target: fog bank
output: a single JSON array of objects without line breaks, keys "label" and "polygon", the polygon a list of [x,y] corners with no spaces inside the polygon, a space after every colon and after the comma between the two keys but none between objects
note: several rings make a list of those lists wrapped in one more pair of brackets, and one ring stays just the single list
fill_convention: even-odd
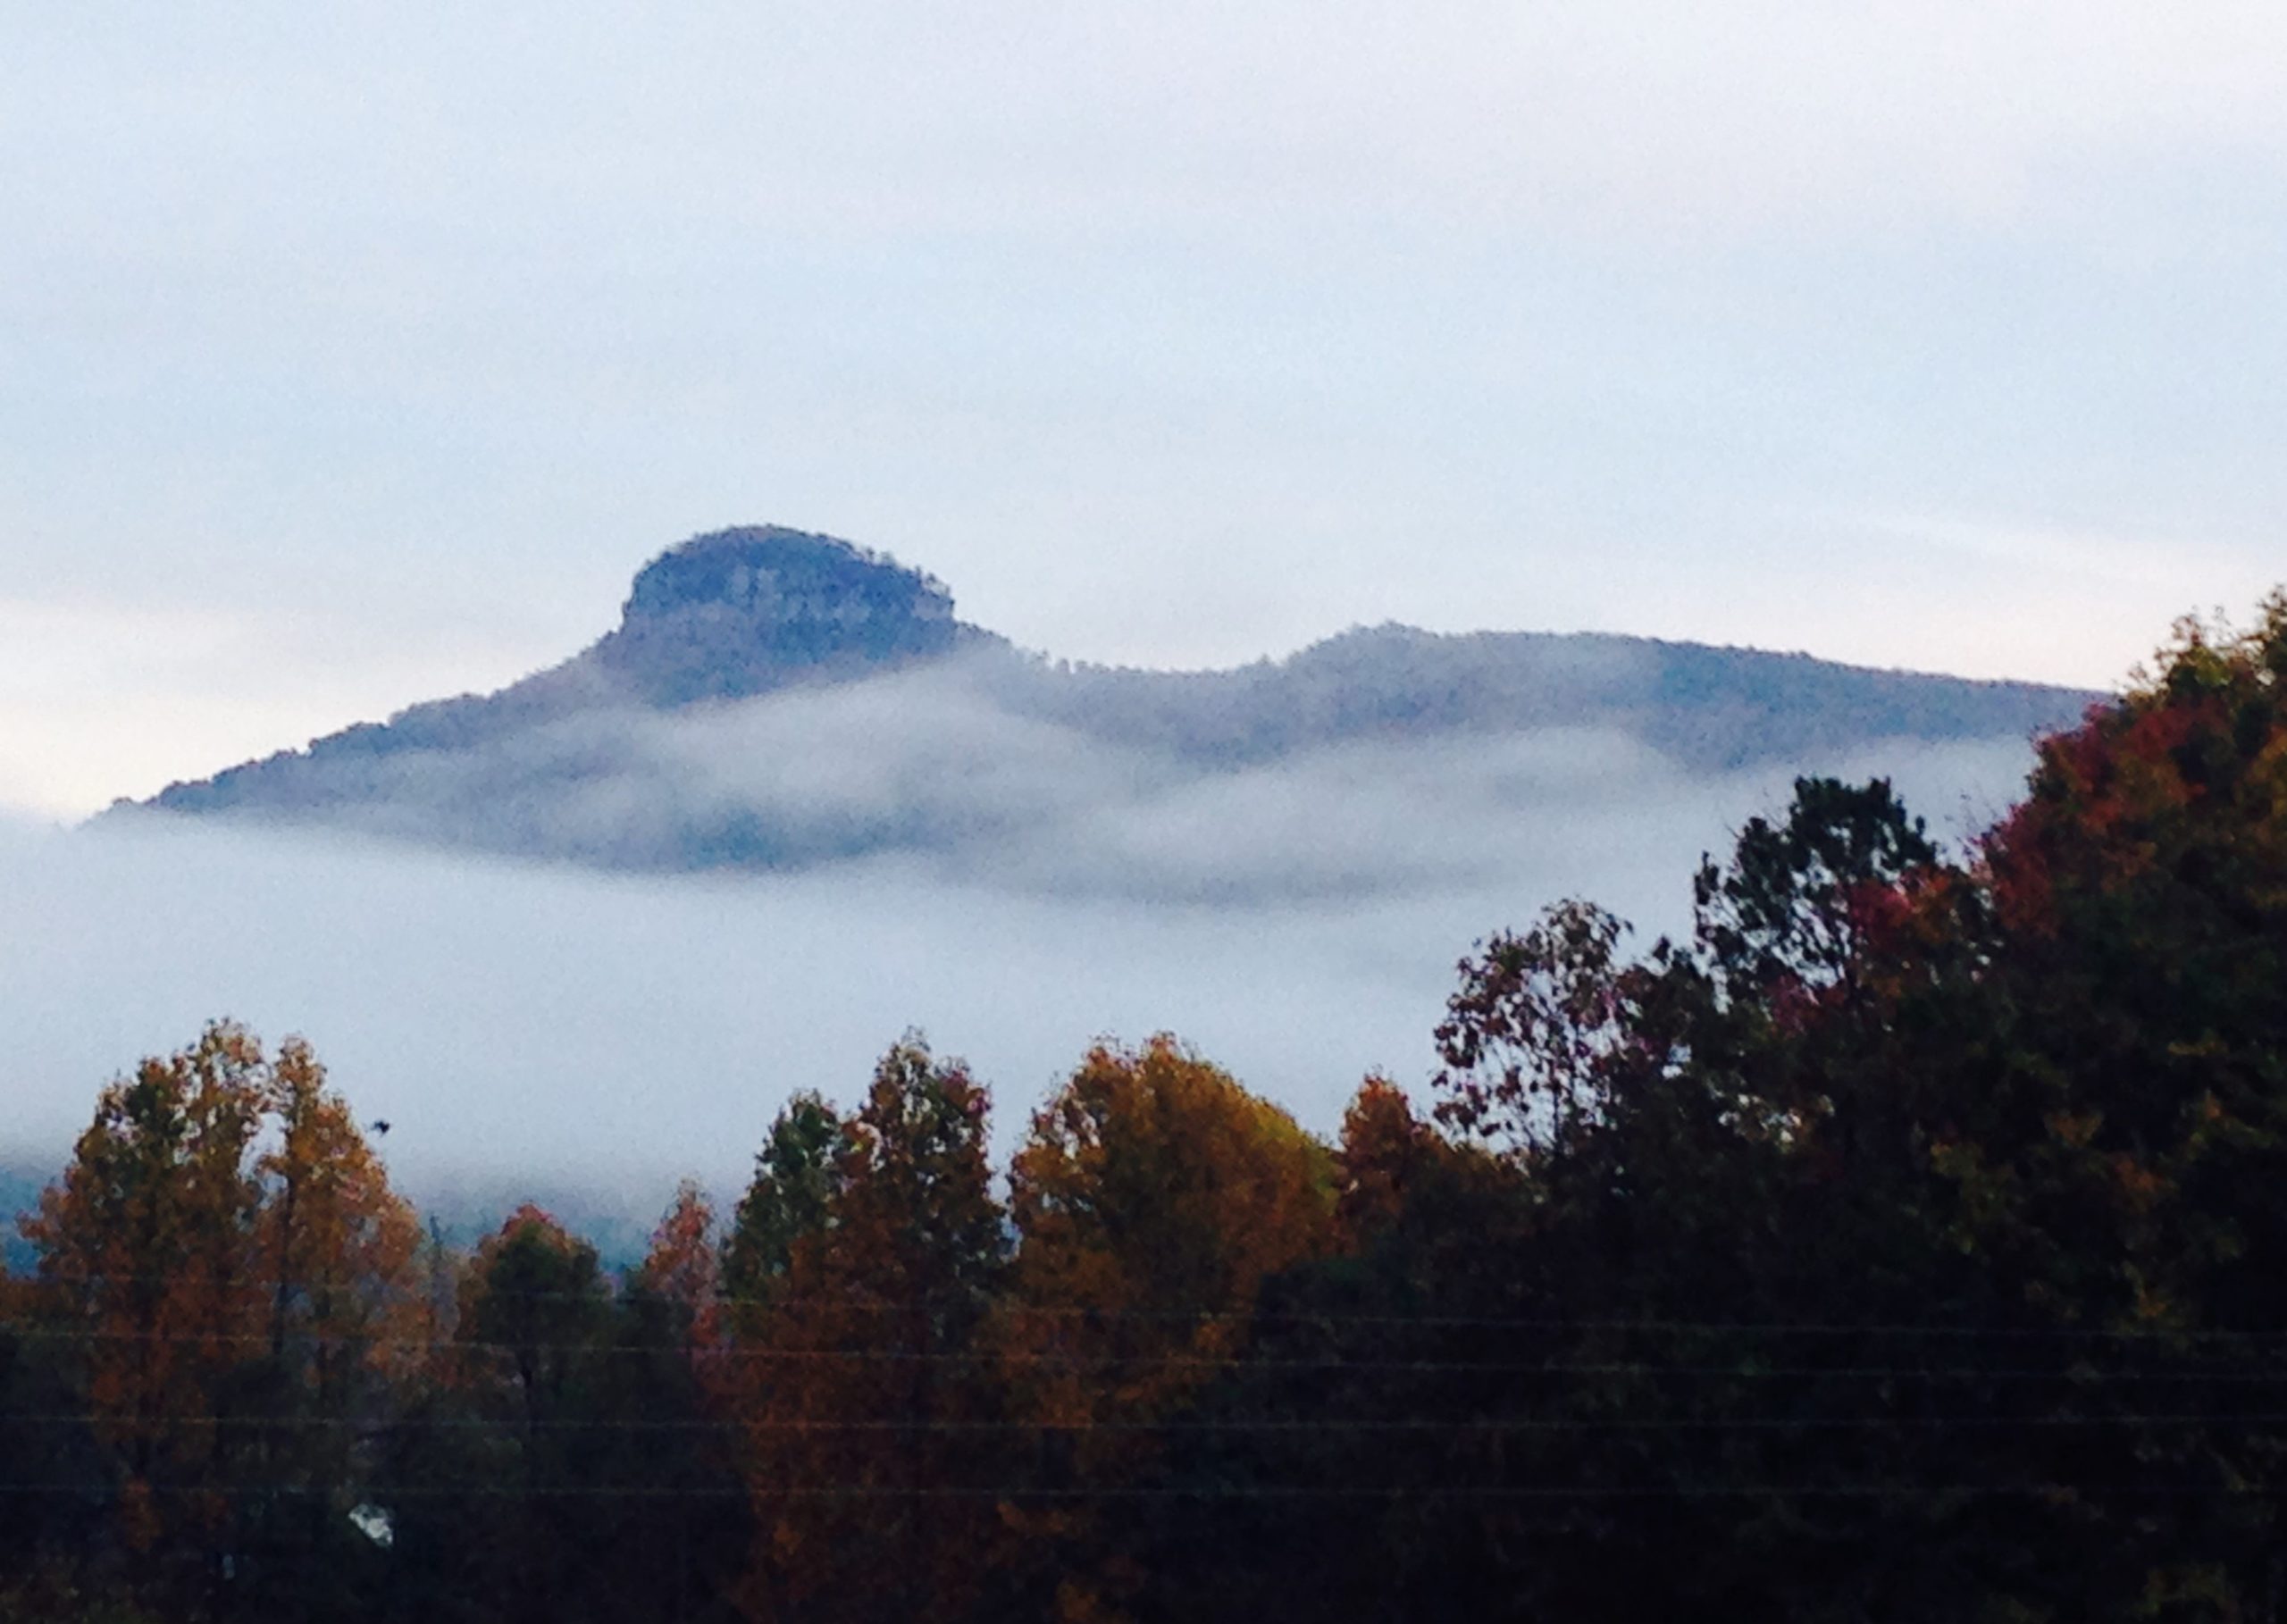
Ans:
[{"label": "fog bank", "polygon": [[[1750,815],[1784,805],[1786,771],[1692,777],[1622,741],[1545,734],[1466,755],[1449,744],[1326,755],[1248,773],[1091,797],[1052,823],[1087,838],[962,844],[959,863],[910,854],[774,875],[648,876],[474,859],[383,843],[168,821],[64,832],[25,819],[0,820],[1,1158],[54,1165],[88,1118],[96,1087],[144,1055],[180,1046],[214,1016],[309,1037],[363,1117],[392,1124],[383,1147],[400,1183],[424,1200],[474,1190],[591,1191],[653,1212],[681,1174],[733,1194],[771,1115],[796,1087],[853,1100],[883,1049],[912,1026],[993,1084],[1001,1145],[1093,1040],[1172,1031],[1322,1132],[1369,1068],[1419,1084],[1455,961],[1476,939],[1565,894],[1595,897],[1650,933],[1683,925],[1692,863]],[[2007,804],[2031,755],[2007,741],[1921,749],[1818,766],[1889,773],[1935,827],[1956,835]]]}]

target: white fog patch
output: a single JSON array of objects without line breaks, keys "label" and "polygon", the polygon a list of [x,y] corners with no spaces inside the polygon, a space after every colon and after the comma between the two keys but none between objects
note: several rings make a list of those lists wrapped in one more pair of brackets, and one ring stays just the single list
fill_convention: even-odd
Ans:
[{"label": "white fog patch", "polygon": [[1196,776],[1140,796],[1102,799],[1050,841],[1018,856],[1016,870],[1031,886],[1061,893],[1107,888],[1125,894],[1231,903],[1292,898],[1334,901],[1497,886],[1529,857],[1523,844],[1561,845],[1587,858],[1613,816],[1675,799],[1688,786],[1662,759],[1619,734],[1571,730],[1491,739],[1446,739],[1411,745],[1374,742],[1320,749],[1264,769]]},{"label": "white fog patch", "polygon": [[[391,1123],[382,1149],[415,1193],[590,1191],[650,1214],[683,1173],[734,1193],[770,1116],[796,1087],[853,1101],[882,1050],[911,1025],[993,1084],[1001,1145],[1093,1040],[1173,1031],[1323,1132],[1369,1068],[1418,1084],[1434,1066],[1429,1034],[1471,942],[1565,894],[1593,897],[1653,933],[1685,925],[1691,866],[1749,816],[1784,806],[1788,770],[1694,777],[1617,736],[1575,732],[1342,747],[1250,770],[1210,774],[1174,766],[934,694],[920,707],[747,708],[582,742],[604,766],[584,790],[594,828],[656,815],[663,796],[736,803],[790,782],[742,766],[805,758],[829,724],[846,748],[793,780],[838,816],[902,816],[917,799],[951,836],[889,856],[777,875],[649,875],[474,859],[381,842],[161,820],[66,833],[0,817],[0,1159],[54,1165],[88,1118],[96,1088],[145,1054],[177,1048],[218,1015],[311,1039],[364,1118]],[[1888,771],[1942,833],[1958,837],[2008,804],[2030,759],[2025,745],[2004,742],[1899,749],[1814,766],[1851,776]],[[686,774],[624,771],[632,753],[698,764]],[[498,815],[553,817],[550,806],[510,801]]]},{"label": "white fog patch", "polygon": [[[1587,875],[1622,868],[1671,806],[1696,817],[1783,796],[1793,769],[1922,774],[1940,822],[1969,794],[1990,817],[2022,775],[2026,752],[2016,741],[1928,746],[1895,739],[1826,759],[1719,774],[1690,770],[1632,732],[1625,710],[1611,724],[1516,727],[1361,712],[1345,661],[1378,661],[1386,686],[1435,708],[1443,687],[1404,662],[1452,652],[1429,640],[1365,634],[1333,645],[1275,706],[1234,673],[1201,690],[1107,677],[1079,693],[1000,658],[955,660],[867,680],[664,711],[607,703],[453,737],[451,748],[386,749],[347,740],[303,764],[301,783],[240,816],[280,817],[420,842],[641,871],[810,870],[866,859],[928,881],[1068,900],[1084,895],[1144,905],[1314,906],[1500,885],[1530,849],[1547,848]],[[1551,682],[1554,664],[1593,674],[1611,658],[1558,643],[1529,671],[1495,673],[1468,691],[1465,714],[1490,716],[1531,707],[1504,683]],[[1711,712],[1719,736],[1757,749],[1750,722]]]}]

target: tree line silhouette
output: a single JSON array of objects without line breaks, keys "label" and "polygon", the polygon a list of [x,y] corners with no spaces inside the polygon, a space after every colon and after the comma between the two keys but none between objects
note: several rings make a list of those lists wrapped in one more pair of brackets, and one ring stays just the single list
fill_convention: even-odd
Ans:
[{"label": "tree line silhouette", "polygon": [[37,1268],[0,1284],[0,1619],[1097,1620],[2277,1619],[2287,1594],[2287,598],[2241,633],[2187,624],[2152,672],[2041,747],[2023,800],[1961,856],[1944,853],[1884,784],[1813,780],[1696,875],[1694,930],[1632,953],[1622,925],[1579,901],[1485,942],[1461,965],[1425,1101],[1369,1077],[1328,1143],[1172,1038],[1088,1053],[995,1169],[984,1084],[912,1036],[889,1050],[854,1109],[797,1093],[776,1117],[733,1210],[683,1189],[639,1265],[614,1277],[590,1244],[529,1206],[464,1254],[423,1228],[306,1044],[265,1048],[227,1022],[106,1087],[66,1169],[22,1224]]}]

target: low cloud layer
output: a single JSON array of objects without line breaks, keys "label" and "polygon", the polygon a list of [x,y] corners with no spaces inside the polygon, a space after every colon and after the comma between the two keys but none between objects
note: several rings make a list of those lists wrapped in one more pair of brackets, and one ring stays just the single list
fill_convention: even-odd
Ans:
[{"label": "low cloud layer", "polygon": [[[734,1192],[768,1118],[797,1086],[852,1099],[884,1047],[914,1025],[994,1084],[1002,1143],[1094,1039],[1172,1030],[1322,1131],[1370,1067],[1418,1084],[1456,958],[1479,937],[1568,893],[1596,897],[1650,933],[1682,925],[1691,864],[1749,815],[1784,804],[1786,771],[1691,777],[1619,737],[1565,732],[1328,751],[1247,772],[1189,775],[1047,729],[1031,741],[996,735],[990,772],[959,771],[975,740],[945,710],[881,709],[879,695],[832,697],[822,712],[756,707],[620,733],[612,748],[685,764],[647,792],[743,807],[768,790],[821,818],[925,816],[951,833],[934,846],[784,875],[647,876],[446,856],[384,842],[168,821],[69,832],[0,823],[0,1159],[54,1166],[109,1076],[230,1014],[271,1037],[306,1034],[364,1115],[392,1122],[385,1150],[414,1192],[590,1189],[651,1210],[682,1173]],[[2028,763],[2026,746],[1999,741],[1804,766],[1891,774],[1934,824],[1958,833],[2006,805]],[[643,817],[637,776],[600,773],[585,816]],[[817,727],[828,722],[849,748],[818,766]]]},{"label": "low cloud layer", "polygon": [[[1393,632],[1338,640],[1291,665],[1198,676],[1059,673],[997,651],[871,678],[662,711],[624,702],[608,682],[565,682],[572,702],[557,702],[548,679],[489,700],[426,707],[184,792],[186,808],[503,854],[650,872],[735,868],[802,871],[862,859],[928,881],[1043,897],[1219,907],[1323,906],[1501,886],[1528,846],[1571,852],[1592,871],[1623,858],[1639,825],[1668,806],[1740,805],[1786,783],[1790,769],[1920,771],[1931,741],[2070,714],[2072,695],[2031,695],[2017,705],[1973,688],[1711,653],[1707,658],[1738,691],[1693,691],[1664,679],[1651,645],[1538,640],[1474,643]],[[1941,821],[1964,791],[2006,795],[2024,752],[2015,741],[1944,756],[1930,779]],[[2009,764],[2002,776],[1956,767],[1982,752]],[[1705,762],[1757,761],[1754,773],[1711,775]],[[1760,691],[1752,678],[1802,682],[1801,691]],[[1923,742],[1873,737],[1883,727],[1916,730]]]}]

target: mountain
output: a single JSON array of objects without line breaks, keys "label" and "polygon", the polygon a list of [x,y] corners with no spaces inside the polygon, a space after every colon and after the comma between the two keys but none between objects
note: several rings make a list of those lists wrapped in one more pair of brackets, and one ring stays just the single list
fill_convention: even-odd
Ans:
[{"label": "mountain", "polygon": [[[432,701],[163,792],[138,810],[339,828],[455,846],[637,868],[793,867],[852,858],[915,853],[971,866],[1060,841],[1067,868],[1169,856],[1191,825],[1225,837],[1249,819],[1306,844],[1345,825],[1361,847],[1420,821],[1395,805],[1474,795],[1496,810],[1505,785],[1575,776],[1700,775],[1848,765],[1925,749],[1996,741],[2021,752],[2032,735],[2073,721],[2096,696],[2048,686],[1863,669],[1790,655],[1605,635],[1493,632],[1443,636],[1395,625],[1346,632],[1285,659],[1184,674],[1072,665],[1028,653],[956,617],[951,592],[934,578],[841,540],[770,525],[704,534],[667,550],[637,574],[619,625],[573,658],[492,694]],[[1359,825],[1356,808],[1373,799],[1383,810]]]}]

